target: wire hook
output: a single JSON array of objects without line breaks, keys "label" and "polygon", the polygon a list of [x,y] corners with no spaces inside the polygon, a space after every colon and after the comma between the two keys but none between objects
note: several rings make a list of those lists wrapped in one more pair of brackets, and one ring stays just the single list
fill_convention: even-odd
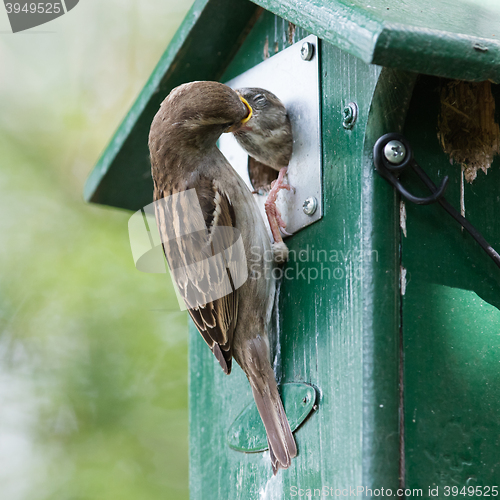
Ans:
[{"label": "wire hook", "polygon": [[[423,171],[414,160],[411,148],[407,140],[400,134],[394,133],[390,133],[379,138],[375,144],[374,149],[374,163],[377,170],[403,197],[416,204],[421,205],[426,205],[431,204],[439,200],[443,195],[446,189],[448,182],[448,176],[445,177],[441,183],[439,189],[431,189],[432,194],[425,198],[416,197],[406,190],[399,180],[392,172],[398,173],[410,166],[423,181],[422,176]],[[402,162],[398,164],[391,163],[385,156],[384,151],[387,144],[392,141],[397,141],[403,144],[406,150],[405,156]]]},{"label": "wire hook", "polygon": [[[410,145],[403,135],[395,133],[392,133],[381,136],[374,145],[373,153],[375,166],[380,175],[388,182],[404,197],[408,200],[416,204],[423,205],[431,204],[437,202],[460,224],[466,229],[485,251],[498,267],[500,267],[500,256],[475,227],[456,210],[453,207],[444,197],[444,193],[448,183],[448,176],[445,177],[438,188],[414,159]],[[424,198],[416,197],[406,190],[395,174],[399,173],[410,166],[431,192],[430,196]],[[390,162],[387,158],[384,151],[387,145],[391,141],[397,141],[403,145],[406,151],[405,155],[401,162],[397,164]]]}]

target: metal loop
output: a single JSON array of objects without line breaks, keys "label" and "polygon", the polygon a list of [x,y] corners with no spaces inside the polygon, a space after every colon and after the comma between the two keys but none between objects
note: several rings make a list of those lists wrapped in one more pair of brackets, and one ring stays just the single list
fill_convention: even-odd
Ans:
[{"label": "metal loop", "polygon": [[[375,144],[373,152],[375,166],[380,175],[385,179],[403,196],[408,200],[419,205],[424,205],[433,203],[437,201],[462,227],[468,231],[471,235],[485,251],[498,267],[500,267],[500,256],[475,227],[456,210],[453,207],[443,196],[448,182],[448,175],[443,180],[438,189],[433,182],[413,158],[413,153],[407,140],[401,134],[391,133],[380,137]],[[410,166],[422,181],[432,193],[429,197],[423,198],[417,197],[411,194],[401,183],[395,174],[400,172]],[[401,142],[404,146],[406,150],[406,156],[400,164],[394,164],[389,162],[384,153],[384,147],[392,140]]]},{"label": "metal loop", "polygon": [[[408,190],[404,188],[399,180],[392,172],[400,173],[410,165],[421,179],[422,177],[420,168],[413,158],[413,154],[410,145],[403,135],[395,133],[390,133],[379,138],[375,144],[373,152],[374,156],[374,163],[377,170],[386,180],[392,184],[397,191],[409,201],[419,205],[427,205],[435,202],[444,195],[448,181],[447,175],[441,183],[440,187],[429,196],[423,198],[412,195]],[[389,162],[384,154],[384,149],[387,144],[394,140],[401,142],[404,146],[406,150],[406,155],[402,163],[396,165]]]}]

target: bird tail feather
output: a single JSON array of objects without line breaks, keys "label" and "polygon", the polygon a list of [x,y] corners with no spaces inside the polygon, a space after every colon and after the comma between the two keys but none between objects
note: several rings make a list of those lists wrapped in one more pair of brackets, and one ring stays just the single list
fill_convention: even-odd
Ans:
[{"label": "bird tail feather", "polygon": [[[259,345],[258,339],[254,339],[254,345],[261,355],[253,356],[254,362],[251,370],[246,371],[252,389],[254,398],[260,415],[266,430],[274,476],[280,468],[287,469],[291,464],[291,459],[297,455],[297,448],[279,393],[274,373],[267,356],[267,345],[263,356]],[[255,363],[257,357],[259,362]]]}]

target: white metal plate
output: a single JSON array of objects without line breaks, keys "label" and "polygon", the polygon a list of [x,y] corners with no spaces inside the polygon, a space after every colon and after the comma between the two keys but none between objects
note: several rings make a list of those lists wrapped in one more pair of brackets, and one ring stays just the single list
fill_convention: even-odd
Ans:
[{"label": "white metal plate", "polygon": [[[312,35],[305,38],[226,83],[230,88],[259,87],[271,91],[283,102],[287,109],[292,124],[293,140],[293,152],[288,171],[288,183],[295,188],[295,193],[282,189],[278,195],[277,206],[286,224],[288,233],[294,233],[318,220],[322,217],[321,154],[319,77],[318,50],[318,38]],[[253,191],[248,172],[248,155],[239,145],[232,134],[223,134],[219,141],[219,149]],[[316,197],[319,206],[313,215],[306,215],[303,210],[304,201],[310,197]],[[301,58],[301,47],[305,41],[315,45],[312,60],[306,61]],[[254,194],[256,201],[267,225],[267,218],[264,211],[265,195]]]}]

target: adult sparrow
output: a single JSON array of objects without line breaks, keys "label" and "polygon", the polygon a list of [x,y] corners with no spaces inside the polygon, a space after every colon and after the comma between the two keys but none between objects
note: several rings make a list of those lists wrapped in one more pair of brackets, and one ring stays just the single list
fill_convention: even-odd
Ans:
[{"label": "adult sparrow", "polygon": [[275,253],[279,261],[286,260],[288,252],[284,245],[280,230],[287,235],[286,226],[276,205],[277,193],[282,189],[292,190],[291,186],[284,182],[284,177],[293,151],[293,138],[291,124],[286,108],[277,96],[263,88],[240,88],[235,91],[249,104],[253,111],[252,115],[244,124],[233,131],[234,136],[239,144],[249,155],[260,163],[279,171],[279,177],[271,183],[271,188],[265,204],[265,209],[275,243],[281,244],[282,254]]},{"label": "adult sparrow", "polygon": [[297,453],[296,445],[280,398],[269,354],[268,330],[275,292],[273,275],[272,247],[263,221],[250,191],[215,145],[221,133],[240,129],[252,115],[252,107],[231,88],[216,82],[193,82],[176,87],[162,103],[152,123],[149,139],[157,223],[166,257],[180,293],[197,328],[217,359],[226,374],[230,374],[233,357],[249,379],[255,401],[266,430],[274,475],[281,468],[288,468]]}]

